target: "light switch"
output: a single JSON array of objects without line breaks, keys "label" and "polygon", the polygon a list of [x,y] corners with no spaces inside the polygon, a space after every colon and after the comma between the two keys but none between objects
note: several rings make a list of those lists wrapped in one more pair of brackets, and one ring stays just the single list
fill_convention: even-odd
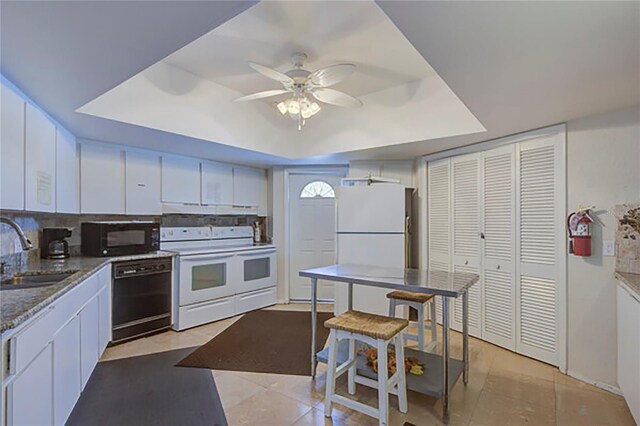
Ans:
[{"label": "light switch", "polygon": [[615,242],[612,240],[604,240],[603,243],[603,255],[606,256],[615,256]]}]

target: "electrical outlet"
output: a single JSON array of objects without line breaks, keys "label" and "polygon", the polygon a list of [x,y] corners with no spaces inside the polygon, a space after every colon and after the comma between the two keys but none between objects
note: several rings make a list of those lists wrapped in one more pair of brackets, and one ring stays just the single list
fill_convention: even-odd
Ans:
[{"label": "electrical outlet", "polygon": [[603,243],[603,255],[606,256],[615,256],[615,242],[612,240],[604,240]]}]

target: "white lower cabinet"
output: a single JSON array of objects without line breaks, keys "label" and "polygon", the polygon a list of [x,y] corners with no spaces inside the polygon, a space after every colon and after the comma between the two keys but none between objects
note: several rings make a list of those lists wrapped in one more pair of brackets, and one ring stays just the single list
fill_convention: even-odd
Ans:
[{"label": "white lower cabinet", "polygon": [[55,337],[53,343],[53,355],[54,423],[56,425],[64,425],[81,393],[81,374],[79,366],[81,361],[80,353],[77,349],[80,345],[80,318],[76,316],[60,330]]},{"label": "white lower cabinet", "polygon": [[618,336],[617,334],[618,348],[617,364],[618,372],[618,384],[623,394],[629,408],[636,422],[640,425],[640,330],[637,325],[640,324],[640,301],[636,299],[628,292],[619,285],[617,289],[617,308]]},{"label": "white lower cabinet", "polygon": [[80,350],[81,368],[82,388],[85,387],[93,370],[97,364],[100,355],[99,348],[99,311],[98,298],[94,297],[83,309],[80,313]]},{"label": "white lower cabinet", "polygon": [[32,425],[63,425],[67,420],[110,338],[110,303],[109,266],[105,266],[53,303],[50,307],[9,336],[3,336],[2,347],[8,347],[9,355],[8,375],[3,380],[3,391],[6,416],[0,423],[11,426]]},{"label": "white lower cabinet", "polygon": [[39,354],[13,381],[9,386],[7,398],[7,425],[49,425],[53,423],[53,382],[52,343],[47,343]]}]

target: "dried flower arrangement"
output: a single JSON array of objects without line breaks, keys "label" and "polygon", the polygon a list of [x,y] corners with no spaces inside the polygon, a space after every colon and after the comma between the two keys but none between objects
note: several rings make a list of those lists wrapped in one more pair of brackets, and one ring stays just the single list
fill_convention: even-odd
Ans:
[{"label": "dried flower arrangement", "polygon": [[[374,372],[378,373],[378,355],[376,349],[365,344],[361,348],[357,350],[357,353],[364,353],[367,359],[367,364],[372,368]],[[424,372],[424,365],[419,362],[419,360],[413,357],[405,357],[404,363],[406,373],[417,375],[422,375]],[[389,376],[395,373],[397,369],[397,363],[394,352],[389,349],[388,354],[388,359],[387,363]]]}]

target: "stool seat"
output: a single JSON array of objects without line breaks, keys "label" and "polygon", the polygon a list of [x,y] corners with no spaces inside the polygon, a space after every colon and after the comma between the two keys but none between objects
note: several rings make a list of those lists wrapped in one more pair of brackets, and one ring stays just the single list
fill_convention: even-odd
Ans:
[{"label": "stool seat", "polygon": [[428,294],[416,292],[412,292],[403,290],[396,290],[386,294],[386,298],[393,299],[402,300],[421,303],[425,303],[433,298],[435,296],[432,294]]},{"label": "stool seat", "polygon": [[324,325],[326,328],[340,330],[364,335],[376,339],[388,340],[392,338],[408,326],[409,322],[406,319],[394,318],[356,311],[348,311],[344,313],[325,321]]}]

